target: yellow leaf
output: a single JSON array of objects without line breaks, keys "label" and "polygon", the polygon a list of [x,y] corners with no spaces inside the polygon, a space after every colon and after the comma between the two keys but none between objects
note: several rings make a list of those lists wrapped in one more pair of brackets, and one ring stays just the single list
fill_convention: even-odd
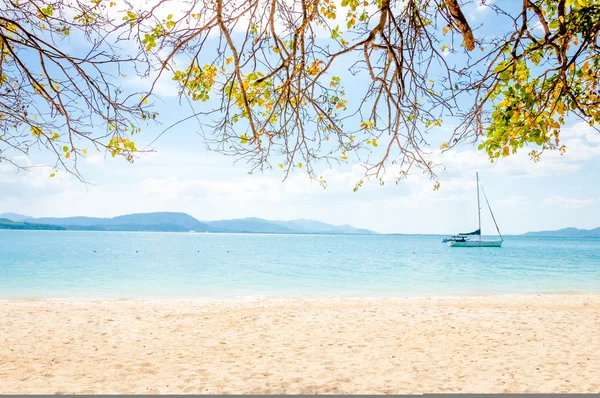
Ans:
[{"label": "yellow leaf", "polygon": [[87,150],[85,149],[82,150],[83,155],[86,155],[87,154]]},{"label": "yellow leaf", "polygon": [[67,152],[65,155],[65,156],[67,159],[70,158],[70,152]]},{"label": "yellow leaf", "polygon": [[283,164],[279,164],[279,167],[283,169],[284,165]]},{"label": "yellow leaf", "polygon": [[303,164],[302,166],[302,162],[299,162],[298,165],[299,168],[302,168]]},{"label": "yellow leaf", "polygon": [[233,60],[233,59],[234,58],[230,57],[226,59],[226,63],[227,65],[231,63]]}]

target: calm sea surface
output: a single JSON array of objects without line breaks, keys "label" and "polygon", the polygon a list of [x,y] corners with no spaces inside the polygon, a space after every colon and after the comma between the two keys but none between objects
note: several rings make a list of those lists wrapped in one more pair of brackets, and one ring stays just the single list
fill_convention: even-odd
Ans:
[{"label": "calm sea surface", "polygon": [[0,231],[0,298],[69,298],[73,297],[208,298],[374,296],[460,295],[549,292],[600,292],[600,239],[563,239],[507,238],[503,248],[448,248],[438,236],[339,236],[116,232],[28,231]]}]

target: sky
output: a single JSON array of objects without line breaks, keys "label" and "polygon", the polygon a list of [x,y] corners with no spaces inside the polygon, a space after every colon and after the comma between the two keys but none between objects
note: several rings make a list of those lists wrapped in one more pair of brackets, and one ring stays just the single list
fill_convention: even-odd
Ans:
[{"label": "sky", "polygon": [[[90,153],[79,165],[82,174],[90,184],[85,184],[63,172],[50,179],[46,155],[33,149],[28,158],[19,159],[34,167],[27,171],[18,171],[9,165],[0,164],[0,213],[13,212],[36,217],[98,216],[109,217],[131,213],[162,211],[185,212],[201,220],[253,217],[282,220],[308,218],[335,224],[349,224],[383,233],[432,233],[447,234],[470,231],[477,227],[477,202],[475,176],[478,172],[502,233],[511,234],[568,227],[595,228],[600,226],[600,134],[585,124],[573,122],[561,135],[567,148],[566,154],[546,153],[537,164],[528,158],[526,150],[493,164],[473,144],[465,144],[442,154],[433,146],[431,157],[445,166],[438,174],[441,185],[439,190],[433,191],[434,183],[418,171],[395,185],[393,168],[383,177],[387,184],[368,183],[357,192],[353,192],[354,185],[362,176],[360,167],[352,162],[332,169],[325,164],[315,167],[328,183],[326,190],[298,169],[283,182],[283,172],[279,169],[250,175],[248,166],[229,157],[207,151],[196,125],[183,125],[164,134],[153,146],[155,152],[142,155],[132,164],[103,153]],[[174,86],[166,79],[159,86],[161,114],[177,115],[180,111]],[[495,16],[478,6],[467,17],[483,25]],[[495,234],[495,229],[482,196],[483,234]],[[158,126],[141,133],[137,147],[156,138],[162,128]],[[449,136],[450,125],[434,132],[433,142],[440,142]],[[132,78],[127,84],[140,85],[144,83]]]}]

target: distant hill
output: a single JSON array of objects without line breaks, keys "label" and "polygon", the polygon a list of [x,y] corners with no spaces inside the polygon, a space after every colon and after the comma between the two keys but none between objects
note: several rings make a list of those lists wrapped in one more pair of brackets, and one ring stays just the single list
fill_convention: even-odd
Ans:
[{"label": "distant hill", "polygon": [[32,223],[25,222],[15,221],[5,218],[0,218],[0,229],[23,230],[65,230],[65,228],[60,226],[55,225],[51,225]]},{"label": "distant hill", "polygon": [[[288,221],[273,221],[257,218],[249,218],[225,220],[207,221],[202,222],[185,213],[169,212],[157,212],[155,213],[142,213],[125,215],[111,218],[81,217],[53,218],[54,217],[34,218],[12,213],[5,213],[7,221],[21,222],[23,220],[40,225],[59,226],[63,229],[73,230],[110,231],[145,231],[186,232],[190,231],[201,232],[227,232],[250,233],[271,233],[294,234],[310,233],[325,234],[374,234],[375,232],[364,229],[358,229],[348,225],[338,226],[312,220],[303,219]],[[21,228],[25,229],[40,229],[38,228]]]},{"label": "distant hill", "polygon": [[31,217],[15,213],[0,213],[0,218],[8,219],[12,221],[24,221],[33,219],[33,217]]},{"label": "distant hill", "polygon": [[546,231],[528,232],[520,236],[550,237],[562,237],[585,238],[600,238],[600,227],[591,230],[579,229],[570,227],[552,231]]},{"label": "distant hill", "polygon": [[341,234],[372,234],[375,232],[364,229],[358,229],[348,225],[337,226],[318,221],[306,219],[296,219],[298,220],[284,221],[272,221],[281,226],[294,230],[298,232],[309,233]]},{"label": "distant hill", "polygon": [[231,231],[239,232],[260,233],[284,233],[297,234],[301,233],[320,234],[374,234],[374,232],[364,229],[358,229],[348,225],[337,226],[313,220],[303,219],[288,221],[272,221],[259,218],[245,218],[241,219],[222,220],[212,221],[203,221],[207,224],[215,228]]},{"label": "distant hill", "polygon": [[135,231],[148,230],[177,231],[188,231],[193,230],[202,232],[209,231],[214,231],[214,229],[185,213],[167,212],[159,212],[155,213],[142,213],[125,215],[111,218],[78,217],[58,218],[38,218],[34,219],[37,223],[61,225],[71,229],[87,229],[92,226],[94,230],[131,230]]},{"label": "distant hill", "polygon": [[259,233],[298,233],[298,231],[279,225],[274,222],[258,218],[246,218],[242,219],[221,220],[213,221],[204,221],[213,228],[238,232]]},{"label": "distant hill", "polygon": [[166,212],[160,212],[156,213],[146,213],[132,214],[109,218],[83,217],[51,218],[52,217],[38,218],[29,218],[28,220],[39,224],[56,225],[63,227],[63,229],[72,230],[116,231],[152,231],[175,232],[186,232],[190,231],[205,232],[223,232],[223,231],[213,228],[184,213]]}]

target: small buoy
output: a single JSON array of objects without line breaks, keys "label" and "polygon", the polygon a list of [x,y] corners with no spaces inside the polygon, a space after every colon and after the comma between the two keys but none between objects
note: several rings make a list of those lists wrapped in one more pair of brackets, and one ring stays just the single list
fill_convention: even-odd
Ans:
[{"label": "small buoy", "polygon": [[138,253],[138,250],[136,250],[136,253]]},{"label": "small buoy", "polygon": [[227,250],[227,253],[229,253],[229,250]]},{"label": "small buoy", "polygon": [[95,253],[96,251],[97,250],[92,251]]}]

